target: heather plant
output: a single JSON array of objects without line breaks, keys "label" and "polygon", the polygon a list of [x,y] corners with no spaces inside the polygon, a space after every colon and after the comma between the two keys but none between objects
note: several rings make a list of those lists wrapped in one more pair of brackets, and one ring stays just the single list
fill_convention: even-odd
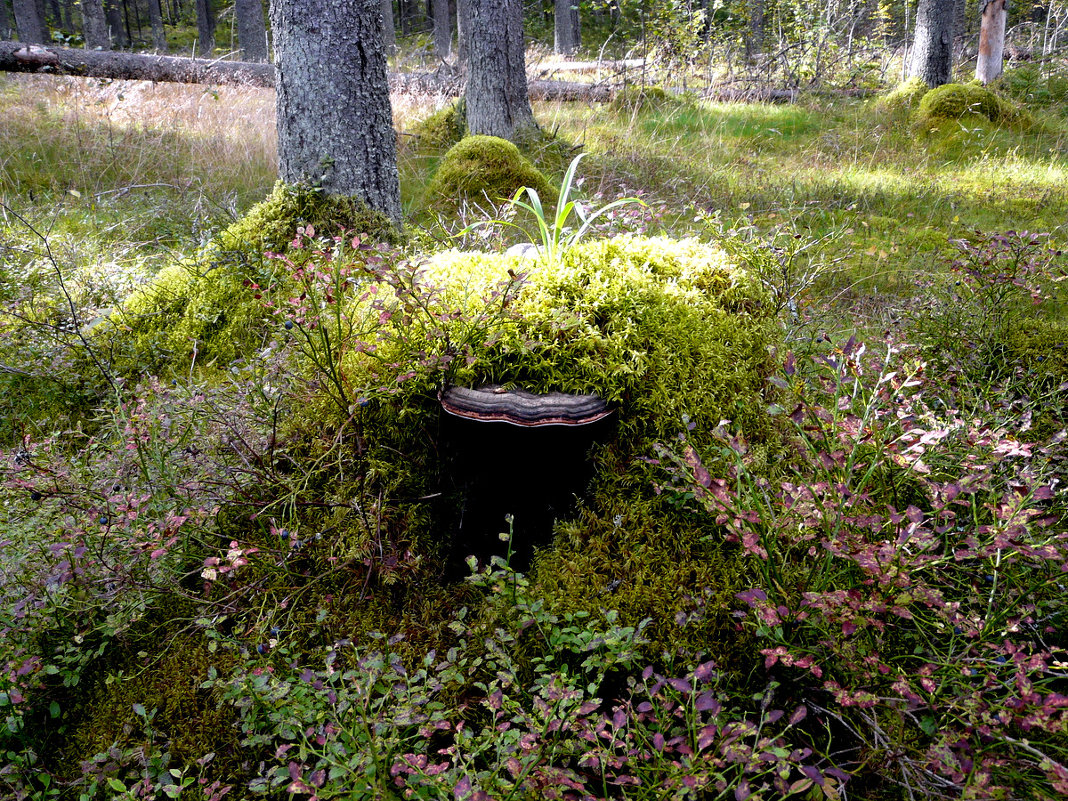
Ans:
[{"label": "heather plant", "polygon": [[866,358],[864,348],[853,340],[805,363],[789,358],[777,382],[785,396],[783,412],[796,427],[796,455],[776,481],[755,475],[747,466],[746,443],[722,426],[720,454],[735,454],[733,469],[714,476],[685,438],[661,454],[671,480],[662,488],[678,501],[711,516],[710,537],[724,537],[749,555],[760,580],[739,595],[738,621],[756,636],[768,675],[790,687],[791,697],[840,731],[831,747],[840,769],[862,773],[876,760],[888,766],[882,780],[909,796],[1026,797],[1068,792],[1068,722],[1061,675],[1065,660],[1063,575],[1068,569],[1068,540],[1062,489],[1052,476],[1051,463],[1064,432],[1043,446],[1020,443],[1010,427],[972,418],[944,405],[911,349],[890,345],[880,362]]}]

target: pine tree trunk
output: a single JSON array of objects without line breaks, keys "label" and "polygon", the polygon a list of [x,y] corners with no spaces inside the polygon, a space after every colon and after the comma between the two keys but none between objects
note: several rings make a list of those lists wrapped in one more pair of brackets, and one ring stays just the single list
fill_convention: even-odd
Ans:
[{"label": "pine tree trunk", "polygon": [[456,0],[457,54],[457,64],[461,75],[466,75],[468,60],[468,44],[470,25],[470,0]]},{"label": "pine tree trunk", "polygon": [[47,39],[47,32],[44,25],[43,17],[40,13],[36,0],[13,0],[14,19],[19,41],[26,43],[45,43]]},{"label": "pine tree trunk", "polygon": [[82,0],[81,6],[83,21],[83,32],[86,49],[97,49],[108,50],[111,46],[110,38],[108,34],[108,26],[102,0]]},{"label": "pine tree trunk", "polygon": [[0,38],[5,39],[11,39],[15,37],[14,24],[8,4],[8,0],[0,0]]},{"label": "pine tree trunk", "polygon": [[271,19],[277,69],[277,116],[280,171],[283,180],[292,183],[307,179],[320,183],[328,193],[360,197],[372,208],[383,212],[400,225],[401,215],[396,149],[383,44],[382,0],[272,0]]},{"label": "pine tree trunk", "polygon": [[446,60],[452,52],[452,22],[450,14],[450,5],[449,0],[431,0],[434,30],[435,53],[439,59]]},{"label": "pine tree trunk", "polygon": [[984,84],[988,84],[1001,75],[1003,68],[1003,58],[1007,12],[1005,0],[986,0],[985,5],[981,5],[981,24],[978,56],[976,70],[976,79]]},{"label": "pine tree trunk", "polygon": [[951,82],[953,62],[954,12],[954,0],[920,0],[917,10],[915,37],[907,76],[920,78],[929,86],[933,88]]},{"label": "pine tree trunk", "polygon": [[238,40],[241,50],[241,60],[248,62],[267,62],[268,54],[266,35],[266,30],[262,0],[235,0],[235,11],[238,34]]},{"label": "pine tree trunk", "polygon": [[396,32],[393,11],[393,4],[392,0],[381,0],[381,8],[383,35],[383,41],[384,51],[388,57],[396,52]]},{"label": "pine tree trunk", "polygon": [[105,13],[108,25],[111,42],[113,47],[122,49],[128,44],[119,8],[117,4],[116,0],[105,0]]},{"label": "pine tree trunk", "polygon": [[154,49],[158,53],[166,53],[168,49],[162,13],[161,0],[147,0],[148,11],[152,33]]},{"label": "pine tree trunk", "polygon": [[559,55],[571,56],[576,52],[581,42],[581,35],[578,0],[555,0],[554,41],[554,52]]},{"label": "pine tree trunk", "polygon": [[196,0],[197,40],[196,55],[206,58],[211,57],[215,46],[215,19],[211,7],[211,0]]},{"label": "pine tree trunk", "polygon": [[466,111],[468,127],[472,134],[485,134],[513,140],[524,138],[538,130],[530,105],[526,78],[523,33],[523,6],[520,0],[468,0],[470,11],[470,29],[468,39],[468,70],[466,96]]}]

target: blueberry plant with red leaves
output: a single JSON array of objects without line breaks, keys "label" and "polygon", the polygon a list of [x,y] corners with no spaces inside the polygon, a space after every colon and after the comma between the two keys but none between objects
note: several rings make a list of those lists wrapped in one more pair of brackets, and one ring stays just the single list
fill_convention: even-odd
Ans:
[{"label": "blueberry plant with red leaves", "polygon": [[[794,458],[774,480],[755,475],[748,467],[746,443],[721,425],[719,453],[698,454],[684,437],[658,454],[668,477],[660,489],[710,518],[710,537],[723,537],[748,553],[760,582],[739,595],[738,622],[756,636],[767,674],[790,685],[790,702],[802,704],[837,728],[831,748],[841,769],[860,775],[884,764],[883,777],[911,797],[1033,798],[1068,792],[1068,602],[1068,530],[1063,492],[1052,459],[1062,449],[1063,432],[1044,445],[1020,442],[1011,427],[973,418],[949,407],[909,348],[888,344],[881,360],[872,359],[854,339],[805,363],[788,356],[781,375],[773,377],[795,436]],[[714,474],[705,464],[730,464]]]}]

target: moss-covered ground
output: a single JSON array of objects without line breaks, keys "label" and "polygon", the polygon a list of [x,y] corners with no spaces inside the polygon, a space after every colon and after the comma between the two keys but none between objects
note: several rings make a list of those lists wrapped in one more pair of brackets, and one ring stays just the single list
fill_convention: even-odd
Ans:
[{"label": "moss-covered ground", "polygon": [[[1060,248],[1068,241],[1068,125],[1050,101],[1060,85],[1026,73],[988,90],[959,83],[930,94],[915,86],[872,100],[805,96],[790,104],[713,104],[647,90],[609,105],[537,104],[547,137],[520,147],[464,136],[454,110],[397,109],[406,229],[402,235],[357,204],[274,183],[269,96],[243,90],[100,85],[68,79],[0,77],[0,277],[0,715],[6,718],[0,786],[29,798],[223,797],[320,798],[463,797],[466,780],[510,798],[579,782],[608,798],[640,786],[731,790],[752,784],[783,796],[837,783],[840,763],[877,797],[906,797],[876,770],[884,748],[910,770],[935,763],[955,789],[981,794],[985,774],[953,774],[937,738],[972,713],[931,693],[923,714],[894,704],[867,718],[867,693],[891,693],[929,664],[955,688],[960,653],[933,644],[942,593],[965,634],[993,589],[971,584],[989,571],[1023,611],[981,634],[991,650],[1042,624],[1047,661],[1062,666],[1064,613],[1051,571],[1032,567],[1059,539],[991,557],[973,537],[946,558],[937,594],[922,565],[875,575],[852,532],[887,530],[939,514],[955,469],[989,463],[956,488],[984,537],[1002,516],[992,485],[1027,508],[1014,526],[1061,526],[1068,353]],[[523,437],[443,415],[439,395],[450,386],[597,393],[613,411],[605,424]],[[508,244],[538,238],[535,217],[500,202],[529,184],[548,202],[577,151],[587,152],[571,195],[594,207],[629,197],[566,249],[504,256]],[[999,783],[1017,774],[1038,787],[1056,770],[1011,747],[991,759]],[[802,699],[816,723],[779,723],[778,698]],[[1043,716],[1041,748],[1067,752],[1062,723]],[[855,620],[818,607],[826,592],[872,625],[854,640]],[[923,377],[936,387],[906,412],[892,410]],[[873,585],[894,601],[864,607],[849,594]],[[805,655],[846,642],[822,674]],[[855,497],[869,515],[835,519],[832,512]],[[592,766],[581,743],[611,742]],[[778,732],[761,740],[745,727],[751,719]],[[856,337],[890,366],[873,369]],[[997,677],[993,656],[968,662]]]}]

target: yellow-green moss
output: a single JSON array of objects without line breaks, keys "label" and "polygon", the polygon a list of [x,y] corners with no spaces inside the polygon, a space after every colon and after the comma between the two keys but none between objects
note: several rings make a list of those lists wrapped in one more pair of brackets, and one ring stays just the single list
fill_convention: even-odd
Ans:
[{"label": "yellow-green moss", "polygon": [[516,145],[504,139],[487,136],[467,136],[445,154],[429,187],[429,195],[440,202],[457,203],[465,199],[496,202],[510,198],[522,187],[532,187],[545,202],[555,202],[557,191],[534,165],[522,155]]},{"label": "yellow-green moss", "polygon": [[617,112],[643,110],[662,110],[683,105],[683,101],[660,87],[652,86],[627,86],[615,96],[609,104],[610,109]]},{"label": "yellow-green moss", "polygon": [[422,149],[444,151],[461,141],[467,133],[464,102],[462,98],[439,110],[416,124],[411,132],[417,139],[418,146]]},{"label": "yellow-green moss", "polygon": [[1033,118],[1025,111],[1010,101],[1002,98],[989,88],[976,83],[963,84],[946,84],[935,88],[923,95],[916,110],[916,120],[918,124],[937,127],[942,121],[964,119],[984,119],[993,123],[1026,130],[1035,124]]},{"label": "yellow-green moss", "polygon": [[929,91],[929,86],[920,78],[914,77],[902,82],[889,92],[877,100],[877,107],[884,112],[894,115],[904,112],[910,112],[919,104],[921,100]]},{"label": "yellow-green moss", "polygon": [[117,368],[124,373],[161,370],[168,365],[187,365],[195,352],[199,366],[213,362],[224,366],[261,345],[269,313],[264,301],[275,300],[288,284],[288,268],[281,262],[266,257],[267,252],[293,255],[298,263],[306,255],[292,252],[290,245],[298,226],[311,224],[319,234],[331,234],[342,230],[370,235],[377,240],[395,242],[398,234],[385,216],[369,209],[357,198],[328,195],[309,185],[288,185],[278,182],[271,195],[189,258],[165,267],[152,281],[132,294],[114,316],[110,326],[100,328],[98,343],[108,342]]},{"label": "yellow-green moss", "polygon": [[[447,253],[436,256],[422,269],[422,280],[437,287],[428,306],[433,318],[401,303],[376,340],[379,348],[373,358],[353,350],[345,361],[346,379],[355,392],[392,380],[382,374],[382,363],[402,365],[416,372],[387,394],[374,393],[353,422],[362,432],[370,484],[386,487],[386,526],[414,552],[429,554],[449,540],[447,514],[418,512],[406,519],[402,508],[429,509],[424,501],[408,501],[440,491],[435,438],[440,411],[435,397],[443,375],[418,366],[445,356],[452,358],[448,380],[465,387],[494,383],[540,392],[597,393],[614,407],[616,424],[611,437],[593,450],[595,474],[582,514],[562,526],[555,545],[539,557],[535,573],[538,592],[562,609],[620,608],[629,624],[651,616],[657,649],[677,640],[674,616],[711,586],[729,594],[738,591],[740,561],[704,528],[708,521],[675,512],[652,489],[659,470],[647,460],[655,455],[654,442],[672,443],[690,421],[697,446],[713,451],[712,430],[725,418],[748,438],[757,468],[777,441],[765,397],[777,331],[765,293],[754,277],[734,265],[720,249],[697,241],[625,236],[577,245],[555,265],[517,261],[497,254]],[[712,642],[727,630],[727,600],[718,598],[706,622],[690,631],[689,646],[732,650],[733,645]],[[510,271],[529,273],[503,315],[485,297]],[[619,580],[618,595],[599,595],[588,590]],[[380,309],[352,309],[351,316],[379,319]],[[449,346],[462,341],[471,347],[468,353]]]}]

